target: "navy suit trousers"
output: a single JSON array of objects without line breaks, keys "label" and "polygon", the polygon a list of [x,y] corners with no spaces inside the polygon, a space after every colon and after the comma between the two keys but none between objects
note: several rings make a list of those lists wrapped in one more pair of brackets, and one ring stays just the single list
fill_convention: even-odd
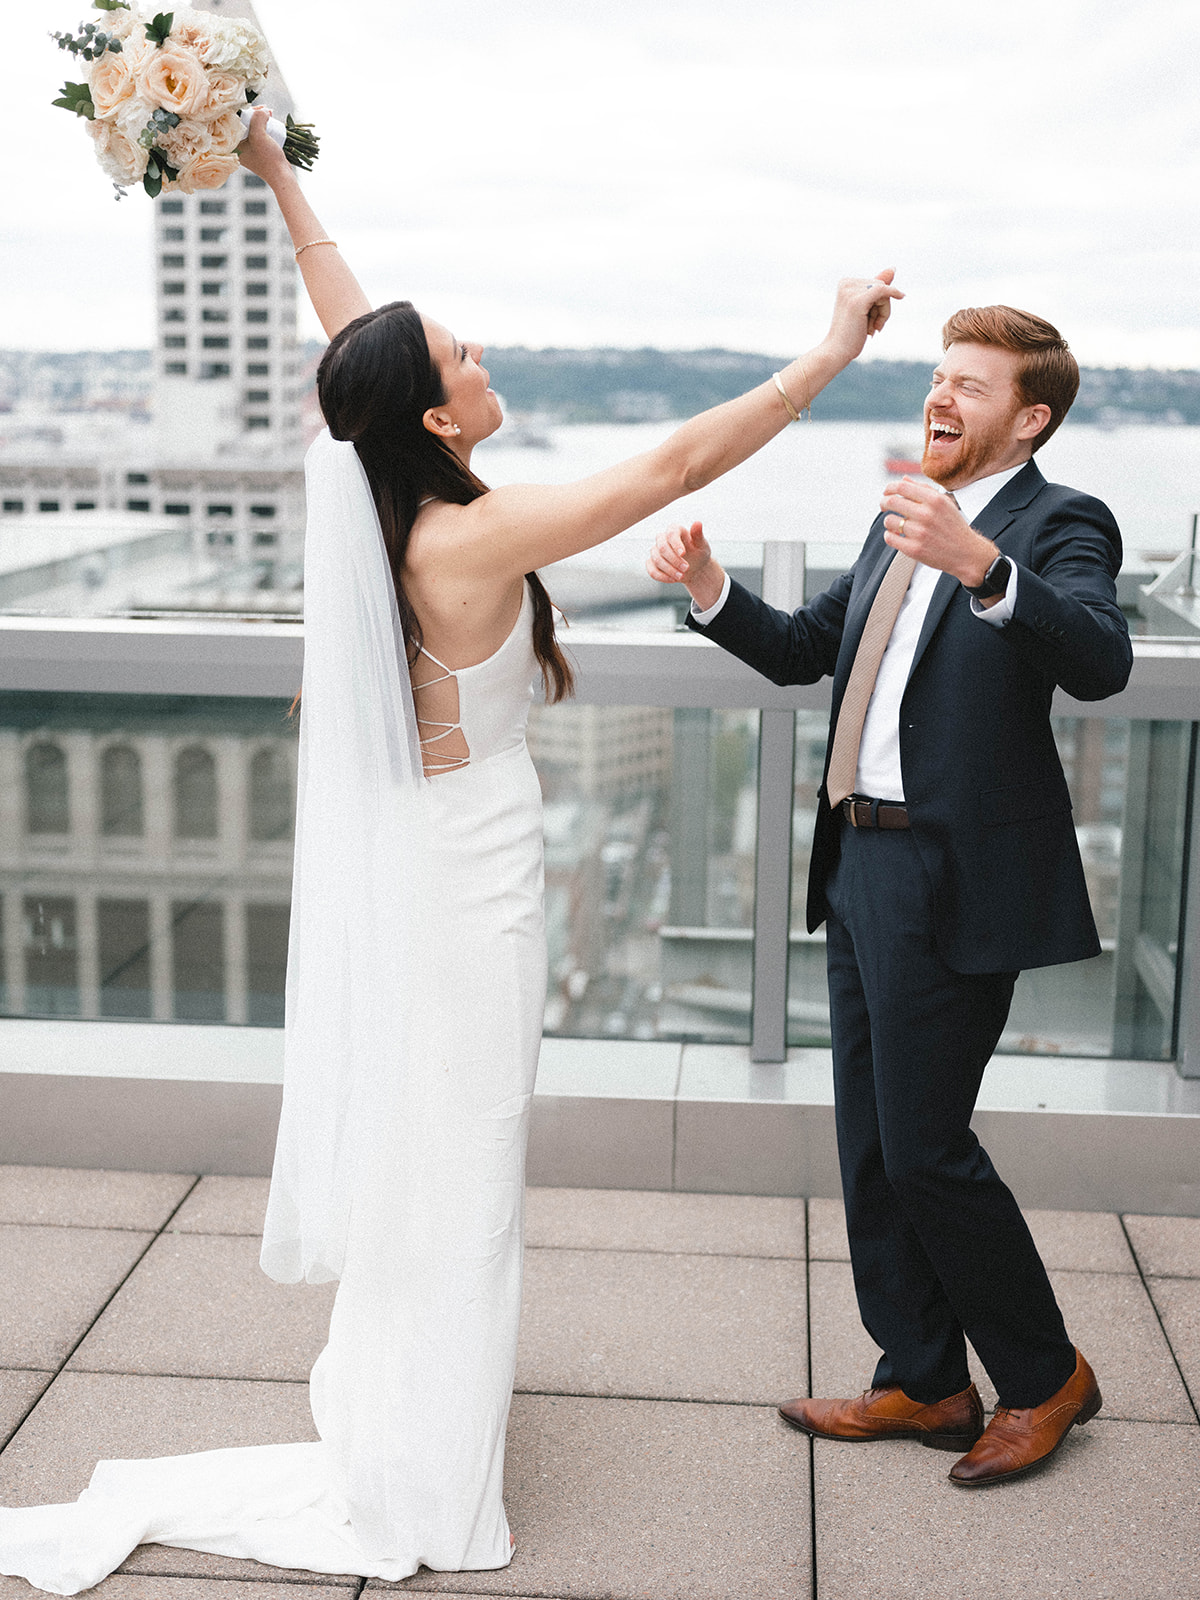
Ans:
[{"label": "navy suit trousers", "polygon": [[[1007,1018],[1017,973],[960,974],[947,967],[935,945],[931,887],[911,831],[857,830],[842,824],[838,859],[828,880],[828,960],[839,1154],[855,1285],[863,1323],[883,1352],[873,1383],[898,1383],[912,1399],[928,1404],[961,1391],[970,1383],[964,1337],[969,1338],[997,1389],[1002,1406],[1040,1405],[1069,1380],[1076,1362],[1053,1291],[1019,1207],[969,1126],[981,1079]],[[995,893],[1005,894],[1002,872]]]}]

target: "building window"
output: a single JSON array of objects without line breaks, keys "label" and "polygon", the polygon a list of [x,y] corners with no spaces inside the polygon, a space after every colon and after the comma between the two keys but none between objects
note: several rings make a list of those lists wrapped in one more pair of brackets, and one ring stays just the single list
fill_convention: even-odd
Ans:
[{"label": "building window", "polygon": [[207,517],[232,517],[234,507],[230,504],[209,504],[206,509]]},{"label": "building window", "polygon": [[267,212],[267,205],[265,201],[261,200],[248,200],[243,203],[244,214],[248,216],[266,216]]},{"label": "building window", "polygon": [[200,374],[201,379],[209,380],[229,377],[231,369],[228,363],[212,362],[202,363]]},{"label": "building window", "polygon": [[150,480],[149,475],[145,473],[131,471],[126,473],[125,478],[126,485],[140,485],[149,484]]},{"label": "building window", "polygon": [[268,337],[260,336],[251,336],[246,339],[246,348],[249,350],[268,350],[270,346],[270,342]]},{"label": "building window", "polygon": [[3,510],[7,513],[24,513],[25,507],[25,503],[23,499],[5,499],[3,502]]},{"label": "building window", "polygon": [[245,403],[257,405],[269,404],[270,400],[270,394],[269,390],[252,389],[246,391],[245,398]]},{"label": "building window", "polygon": [[214,530],[210,530],[207,535],[207,543],[211,546],[232,546],[235,542],[235,536],[231,533],[221,533]]},{"label": "building window", "polygon": [[172,969],[175,1019],[183,1021],[222,1022],[225,1018],[224,906],[210,901],[172,902]]},{"label": "building window", "polygon": [[169,349],[185,349],[187,344],[187,340],[185,335],[168,335],[164,337],[164,348]]},{"label": "building window", "polygon": [[185,265],[185,258],[183,254],[163,254],[161,258],[161,266],[165,269],[183,269]]},{"label": "building window", "polygon": [[253,535],[253,545],[257,547],[271,547],[277,545],[277,537],[275,533],[259,531]]},{"label": "building window", "polygon": [[262,362],[252,362],[247,364],[246,373],[248,377],[265,377],[269,376],[270,368],[268,363]]},{"label": "building window", "polygon": [[164,242],[183,242],[185,238],[185,231],[183,227],[175,226],[167,226],[162,229],[162,238]]},{"label": "building window", "polygon": [[246,906],[247,992],[247,1023],[256,1026],[282,1026],[284,1019],[284,1001],[290,909],[287,904],[251,904]]},{"label": "building window", "polygon": [[224,255],[202,255],[200,264],[202,269],[219,271],[225,269],[228,263],[228,257]]},{"label": "building window", "polygon": [[45,1016],[78,1015],[79,1001],[76,908],[75,899],[67,897],[45,897],[33,895],[24,899],[26,998],[26,1013]]},{"label": "building window", "polygon": [[100,986],[100,1014],[104,1017],[148,1018],[152,1015],[149,954],[150,938],[149,905],[146,900],[122,900],[100,899],[97,903],[97,924]]},{"label": "building window", "polygon": [[244,259],[244,266],[246,271],[262,270],[264,271],[268,269],[268,259],[266,255],[247,255]]},{"label": "building window", "polygon": [[276,517],[276,507],[272,504],[258,504],[249,506],[251,516],[260,519],[270,519]]},{"label": "building window", "polygon": [[166,503],[163,508],[164,514],[175,516],[190,516],[191,512],[191,507],[189,503]]},{"label": "building window", "polygon": [[134,499],[126,500],[125,509],[130,512],[148,513],[150,510],[150,504],[149,500]]},{"label": "building window", "polygon": [[187,746],[176,756],[174,771],[174,834],[179,839],[216,839],[218,831],[218,801],[215,763],[211,754],[201,746]]},{"label": "building window", "polygon": [[182,296],[186,291],[186,285],[182,282],[173,281],[163,283],[163,293],[167,296]]},{"label": "building window", "polygon": [[205,227],[200,230],[200,238],[202,243],[220,243],[228,229],[221,227]]},{"label": "building window", "polygon": [[223,309],[204,307],[201,314],[201,321],[208,323],[227,323],[229,319],[229,312]]},{"label": "building window", "polygon": [[249,836],[257,841],[284,840],[292,835],[294,802],[290,767],[283,750],[277,747],[263,747],[255,752],[250,762],[249,783]]},{"label": "building window", "polygon": [[269,285],[265,282],[259,282],[248,282],[245,286],[245,292],[248,297],[264,297],[268,295],[269,291]]},{"label": "building window", "polygon": [[202,341],[202,345],[204,349],[229,349],[230,340],[228,336],[209,335],[204,337]]},{"label": "building window", "polygon": [[66,756],[60,747],[48,742],[37,742],[27,749],[25,759],[26,830],[31,835],[60,835],[68,833],[70,828],[68,779]]},{"label": "building window", "polygon": [[226,286],[224,282],[218,281],[207,281],[201,283],[201,292],[202,296],[211,297],[219,297],[225,293]]},{"label": "building window", "polygon": [[38,511],[48,513],[60,511],[60,502],[56,499],[43,499],[38,501]]},{"label": "building window", "polygon": [[187,366],[186,362],[178,361],[165,362],[163,370],[165,375],[181,376],[185,376],[187,372]]},{"label": "building window", "polygon": [[243,189],[262,189],[267,186],[264,180],[253,174],[247,173],[243,175]]},{"label": "building window", "polygon": [[75,500],[72,507],[76,511],[88,511],[95,510],[97,503],[93,500]]},{"label": "building window", "polygon": [[268,429],[270,425],[270,418],[263,416],[248,416],[246,419],[246,429],[253,430]]},{"label": "building window", "polygon": [[246,311],[246,320],[247,324],[260,324],[268,322],[269,318],[269,313],[267,309],[263,309],[251,308]]},{"label": "building window", "polygon": [[223,200],[200,200],[200,215],[225,215],[227,210],[227,203]]},{"label": "building window", "polygon": [[160,200],[159,205],[160,215],[181,215],[184,211],[184,202],[180,199],[167,198]]},{"label": "building window", "polygon": [[185,321],[185,313],[182,308],[174,307],[164,309],[163,318],[163,322],[181,322]]},{"label": "building window", "polygon": [[141,758],[137,751],[128,745],[112,745],[104,750],[101,760],[101,834],[111,837],[139,837],[144,830]]},{"label": "building window", "polygon": [[244,230],[244,239],[247,244],[267,243],[268,239],[268,229],[261,227],[249,227]]}]

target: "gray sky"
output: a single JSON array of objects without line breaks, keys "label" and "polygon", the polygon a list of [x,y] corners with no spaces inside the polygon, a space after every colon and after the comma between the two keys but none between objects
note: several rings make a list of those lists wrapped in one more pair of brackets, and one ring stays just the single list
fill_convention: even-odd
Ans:
[{"label": "gray sky", "polygon": [[[453,0],[255,0],[301,113],[318,124],[326,150],[308,186],[313,203],[376,302],[408,295],[463,336],[504,344],[731,346],[786,354],[819,338],[836,277],[893,264],[909,294],[873,353],[932,360],[943,317],[958,305],[1005,300],[1055,320],[1085,363],[1200,367],[1200,7],[1192,0],[964,0],[952,5],[874,0]],[[5,15],[5,57],[13,64],[3,101],[6,200],[0,261],[0,346],[69,348],[144,345],[151,341],[150,203],[138,190],[116,205],[81,124],[48,104],[73,64],[45,35],[91,14],[85,0],[28,0]]]}]

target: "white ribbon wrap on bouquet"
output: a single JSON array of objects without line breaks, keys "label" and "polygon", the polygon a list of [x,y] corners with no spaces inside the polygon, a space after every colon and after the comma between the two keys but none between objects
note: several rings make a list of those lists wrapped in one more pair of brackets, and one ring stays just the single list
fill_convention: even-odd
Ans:
[{"label": "white ribbon wrap on bouquet", "polygon": [[[282,149],[288,133],[286,123],[271,115],[267,125],[267,131],[269,135]],[[253,108],[246,108],[238,114],[248,137],[250,131],[253,112]]]}]

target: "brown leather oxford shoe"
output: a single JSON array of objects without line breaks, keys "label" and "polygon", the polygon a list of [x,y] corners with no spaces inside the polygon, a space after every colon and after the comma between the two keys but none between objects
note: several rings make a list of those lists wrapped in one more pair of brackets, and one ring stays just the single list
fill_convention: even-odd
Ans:
[{"label": "brown leather oxford shoe", "polygon": [[852,1442],[863,1442],[888,1438],[915,1438],[928,1447],[950,1451],[968,1449],[983,1433],[983,1408],[974,1383],[965,1390],[937,1403],[923,1404],[909,1398],[898,1386],[874,1388],[853,1399],[797,1399],[779,1407],[780,1414],[788,1423],[817,1437]]},{"label": "brown leather oxford shoe", "polygon": [[1022,1409],[998,1408],[977,1443],[950,1471],[950,1481],[965,1487],[983,1487],[1018,1476],[1048,1459],[1059,1448],[1072,1425],[1083,1426],[1100,1410],[1102,1399],[1095,1377],[1083,1355],[1076,1349],[1076,1368],[1071,1378],[1055,1395],[1038,1407]]}]

